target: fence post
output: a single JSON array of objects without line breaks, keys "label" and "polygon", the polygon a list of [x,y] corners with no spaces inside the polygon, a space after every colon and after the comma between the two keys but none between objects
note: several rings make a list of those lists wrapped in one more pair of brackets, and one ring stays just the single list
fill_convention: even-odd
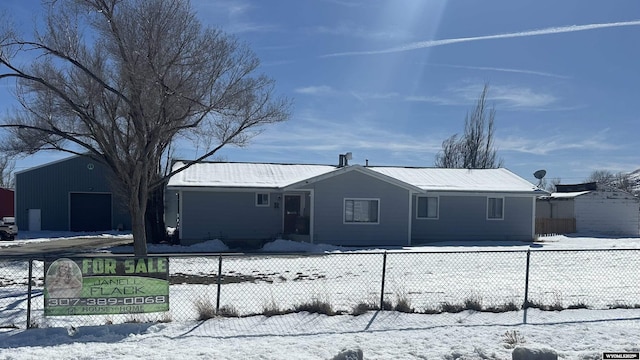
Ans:
[{"label": "fence post", "polygon": [[32,290],[32,281],[33,263],[33,259],[29,259],[28,264],[29,264],[28,268],[28,272],[27,305],[27,310],[26,319],[27,321],[26,328],[29,329],[31,325],[31,312]]},{"label": "fence post", "polygon": [[384,310],[384,299],[385,283],[386,267],[387,253],[386,250],[383,254],[382,278],[381,285],[380,307],[380,310]]},{"label": "fence post", "polygon": [[529,287],[529,283],[530,261],[530,253],[531,253],[530,249],[527,250],[526,261],[526,265],[525,286],[524,298],[523,309],[523,323],[526,324],[527,322],[527,310],[529,306],[528,295]]},{"label": "fence post", "polygon": [[221,287],[222,267],[222,256],[220,253],[219,258],[218,268],[217,287],[216,310],[216,314],[220,311],[220,307]]}]

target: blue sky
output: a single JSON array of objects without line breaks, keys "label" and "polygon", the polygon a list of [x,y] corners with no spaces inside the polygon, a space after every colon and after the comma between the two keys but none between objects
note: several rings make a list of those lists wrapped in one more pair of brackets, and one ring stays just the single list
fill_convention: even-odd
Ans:
[{"label": "blue sky", "polygon": [[[201,21],[236,35],[256,52],[262,63],[260,70],[276,80],[276,91],[294,100],[293,114],[288,122],[270,127],[245,148],[225,148],[217,155],[231,161],[337,164],[339,153],[353,152],[353,163],[377,165],[432,166],[443,139],[463,131],[465,114],[472,109],[484,84],[489,83],[489,104],[495,107],[496,145],[505,167],[534,183],[533,171],[546,168],[548,178],[561,178],[563,183],[582,182],[593,170],[632,171],[640,168],[639,146],[640,114],[640,2],[635,0],[610,1],[384,0],[191,0]],[[2,2],[0,8],[25,24],[31,22],[37,0]],[[60,154],[42,154],[18,161],[16,171],[66,156]],[[182,159],[197,156],[198,148],[185,143],[177,152]],[[11,105],[8,95],[0,95],[1,109]],[[4,94],[8,88],[5,82],[0,88]]]}]

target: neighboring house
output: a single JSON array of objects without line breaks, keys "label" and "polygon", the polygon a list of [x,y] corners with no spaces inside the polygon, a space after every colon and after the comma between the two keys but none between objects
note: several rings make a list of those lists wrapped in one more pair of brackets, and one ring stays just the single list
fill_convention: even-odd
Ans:
[{"label": "neighboring house", "polygon": [[0,188],[0,219],[3,217],[14,217],[14,191],[10,189]]},{"label": "neighboring house", "polygon": [[[165,220],[168,226],[176,226],[179,218],[179,236],[182,244],[187,245],[211,239],[255,241],[265,241],[282,236],[290,239],[347,246],[401,246],[447,240],[532,240],[534,236],[535,198],[545,192],[505,169],[490,169],[480,170],[425,168],[350,166],[213,162],[196,164],[170,178],[167,187]],[[185,165],[181,162],[176,162],[174,170]]]},{"label": "neighboring house", "polygon": [[620,236],[640,236],[640,199],[627,192],[617,189],[598,185],[593,182],[589,183],[556,186],[557,191],[549,195],[540,197],[537,201],[536,212],[538,233],[585,233]]},{"label": "neighboring house", "polygon": [[17,226],[22,231],[52,230],[57,231],[100,231],[116,229],[131,229],[130,217],[125,207],[112,190],[109,179],[110,171],[103,165],[87,157],[81,156],[75,156],[29,169],[16,173],[16,215]]}]

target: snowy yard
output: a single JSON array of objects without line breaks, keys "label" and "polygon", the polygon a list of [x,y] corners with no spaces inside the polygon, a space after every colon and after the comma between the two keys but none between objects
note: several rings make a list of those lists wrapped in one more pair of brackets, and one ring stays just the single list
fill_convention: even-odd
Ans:
[{"label": "snowy yard", "polygon": [[[590,308],[558,311],[526,310],[527,324],[523,324],[524,310],[497,313],[468,311],[432,315],[399,313],[394,311],[372,312],[360,316],[344,315],[331,316],[303,313],[269,317],[215,318],[202,323],[196,321],[195,299],[207,299],[216,303],[218,256],[170,258],[170,272],[173,277],[181,276],[210,284],[172,284],[170,290],[172,322],[163,324],[119,324],[104,326],[107,321],[115,323],[132,320],[134,315],[84,318],[42,317],[42,280],[35,283],[31,318],[45,328],[25,330],[27,270],[23,262],[6,262],[0,271],[2,324],[16,324],[21,329],[8,329],[1,335],[0,357],[23,359],[43,356],[54,348],[64,358],[81,358],[83,351],[90,351],[92,357],[136,357],[163,354],[168,357],[276,359],[280,358],[329,359],[344,347],[363,349],[366,359],[410,358],[510,358],[507,332],[516,331],[528,345],[543,345],[556,349],[563,358],[601,358],[601,351],[638,351],[640,309],[608,309],[615,306],[634,307],[640,303],[640,271],[640,238],[611,239],[555,236],[544,238],[537,244],[481,243],[463,247],[447,244],[401,249],[351,249],[277,241],[256,255],[223,257],[222,274],[230,281],[221,284],[220,305],[235,308],[241,314],[261,313],[268,306],[288,308],[315,298],[329,303],[335,310],[349,313],[359,302],[379,303],[383,262],[386,251],[385,301],[394,302],[406,298],[418,313],[436,309],[444,303],[461,304],[470,298],[487,307],[511,302],[521,305],[524,299],[527,250],[531,248],[529,280],[529,301],[536,303]],[[218,252],[226,250],[223,244],[214,241],[195,247],[196,251]],[[195,249],[154,245],[152,252],[186,252]],[[42,277],[43,262],[35,261],[34,277]],[[145,314],[138,317],[153,320],[167,315]],[[272,255],[291,251],[305,254]],[[47,241],[41,238],[16,241]]]}]

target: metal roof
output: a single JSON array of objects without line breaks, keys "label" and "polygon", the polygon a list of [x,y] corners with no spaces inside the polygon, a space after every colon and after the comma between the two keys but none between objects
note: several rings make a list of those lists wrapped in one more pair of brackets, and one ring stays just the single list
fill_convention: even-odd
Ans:
[{"label": "metal roof", "polygon": [[[324,177],[336,175],[343,172],[335,170],[345,169],[330,165],[286,164],[215,162],[196,163],[184,171],[173,176],[168,183],[168,187],[204,187],[227,188],[281,188],[320,176]],[[542,194],[543,192],[534,185],[506,169],[455,169],[404,167],[364,167],[360,165],[351,165],[381,174],[425,191],[501,192],[513,192]],[[174,170],[185,165],[183,162],[177,162],[174,166]]]}]

